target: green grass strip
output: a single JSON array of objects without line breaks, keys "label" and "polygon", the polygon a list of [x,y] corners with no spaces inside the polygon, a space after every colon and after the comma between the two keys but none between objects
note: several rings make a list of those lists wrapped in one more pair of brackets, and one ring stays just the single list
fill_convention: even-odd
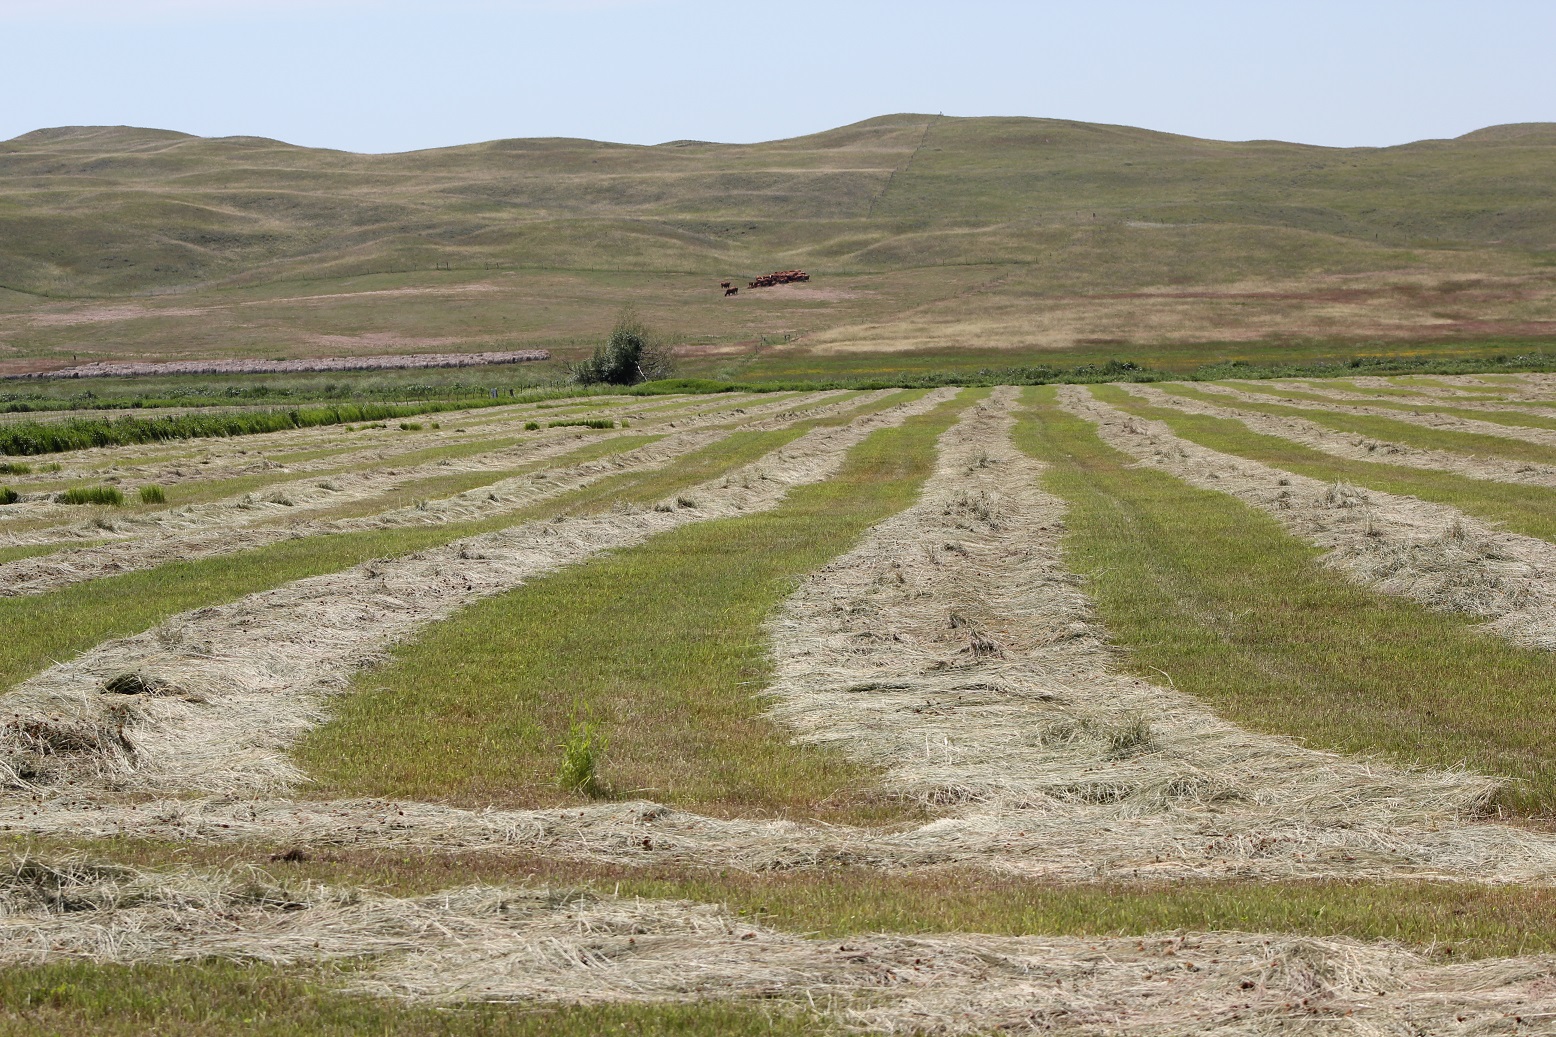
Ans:
[{"label": "green grass strip", "polygon": [[79,541],[73,541],[67,544],[62,543],[23,545],[0,548],[0,564],[32,557],[36,557],[50,554],[63,550],[67,547],[80,547],[84,545]]},{"label": "green grass strip", "polygon": [[[610,506],[615,500],[635,494],[654,500],[761,456],[782,434],[794,438],[821,421],[798,423],[764,440],[765,433],[736,434],[690,454],[669,470],[618,474],[530,507],[480,520],[431,526],[310,536],[225,555],[163,565],[152,569],[100,578],[34,596],[0,599],[0,688],[8,687],[49,665],[72,656],[109,638],[126,636],[154,627],[179,612],[229,601],[298,579],[342,570],[376,558],[395,557],[560,513],[581,513]],[[915,394],[900,392],[867,409],[889,406]],[[845,423],[860,414],[859,410],[824,419],[828,423]],[[575,463],[568,453],[551,460],[554,467]],[[580,449],[594,456],[602,444],[591,443]]]},{"label": "green grass strip", "polygon": [[1203,391],[1180,384],[1164,384],[1159,387],[1170,394],[1217,405],[1225,408],[1281,416],[1303,418],[1330,429],[1413,446],[1424,449],[1436,449],[1472,455],[1479,454],[1543,464],[1556,464],[1556,448],[1498,435],[1445,430],[1382,417],[1249,401]]},{"label": "green grass strip", "polygon": [[603,776],[616,790],[708,810],[874,817],[886,808],[865,794],[871,775],[835,750],[795,745],[763,718],[756,693],[770,676],[761,626],[802,576],[849,549],[870,526],[909,505],[935,464],[937,438],[979,393],[967,392],[898,427],[876,431],[851,451],[836,478],[794,489],[778,508],[751,515],[683,526],[629,548],[477,603],[395,652],[393,663],[365,677],[336,703],[334,719],[307,737],[296,754],[327,795],[377,794],[484,804],[535,805],[577,801],[556,784],[561,744],[574,720],[597,724],[609,740]]},{"label": "green grass strip", "polygon": [[192,962],[122,966],[71,964],[10,968],[0,972],[0,1035],[7,1037],[59,1037],[142,1037],[147,1034],[217,1037],[240,1034],[250,1037],[592,1037],[613,1033],[635,1037],[798,1037],[839,1032],[821,1017],[757,1002],[570,1006],[505,1005],[415,1006],[387,999],[345,995],[339,988],[353,976],[353,966],[284,966],[204,960]]},{"label": "green grass strip", "polygon": [[1458,474],[1379,462],[1339,458],[1278,436],[1255,432],[1237,420],[1184,412],[1170,407],[1156,407],[1114,386],[1090,387],[1096,397],[1146,419],[1165,421],[1176,434],[1208,448],[1258,461],[1287,471],[1328,482],[1343,481],[1387,493],[1410,496],[1455,507],[1469,514],[1517,533],[1556,542],[1556,491],[1540,486],[1473,479]]},{"label": "green grass strip", "polygon": [[1319,747],[1350,753],[1380,753],[1402,763],[1471,768],[1516,779],[1499,797],[1500,805],[1519,812],[1546,814],[1556,805],[1556,716],[1547,706],[1556,680],[1556,655],[1515,648],[1475,630],[1471,621],[1357,587],[1316,562],[1320,552],[1291,537],[1271,518],[1222,493],[1196,489],[1160,471],[1130,467],[1135,460],[1103,444],[1090,424],[1055,407],[1050,391],[1039,390],[1017,432],[1019,445],[1050,465],[1045,485],[1070,504],[1064,548],[1070,568],[1084,574],[1104,620],[1139,674],[1173,683],[1231,720],[1255,730],[1295,736]]}]

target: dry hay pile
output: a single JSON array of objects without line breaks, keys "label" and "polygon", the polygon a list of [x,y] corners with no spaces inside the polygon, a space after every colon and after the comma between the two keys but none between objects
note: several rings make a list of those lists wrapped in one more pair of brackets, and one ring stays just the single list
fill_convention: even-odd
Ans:
[{"label": "dry hay pile", "polygon": [[[265,492],[202,505],[178,508],[128,520],[113,543],[0,563],[0,596],[27,596],[114,574],[153,568],[164,564],[250,550],[281,541],[334,533],[433,525],[488,518],[527,507],[621,472],[656,470],[730,435],[734,428],[723,426],[702,427],[687,421],[688,428],[655,443],[564,468],[518,475],[446,497],[423,501],[362,518],[307,521],[308,512],[376,497],[395,486],[432,475],[461,471],[495,470],[557,457],[578,447],[576,432],[483,456],[465,463],[439,462],[414,468],[362,473],[302,484],[282,484]],[[745,429],[781,428],[800,419],[797,414],[743,425]],[[635,433],[630,430],[591,437],[592,442]],[[805,412],[807,417],[830,408]]]},{"label": "dry hay pile", "polygon": [[664,508],[520,525],[402,558],[374,562],[178,616],[150,632],[101,644],[22,683],[0,702],[0,773],[11,787],[250,794],[285,786],[302,778],[284,755],[286,747],[319,720],[324,697],[344,687],[360,667],[380,658],[389,646],[470,603],[611,548],[635,544],[676,526],[775,507],[791,486],[823,480],[835,472],[849,449],[874,431],[930,409],[956,390],[938,390],[918,400],[837,427],[816,429],[748,467],[689,491]]},{"label": "dry hay pile", "polygon": [[1328,551],[1323,560],[1361,583],[1439,610],[1462,612],[1488,619],[1487,628],[1521,646],[1556,649],[1556,545],[1540,539],[1495,530],[1452,507],[1337,483],[1331,484],[1202,447],[1173,434],[1165,423],[1142,420],[1101,402],[1081,388],[1061,389],[1062,402],[1074,413],[1096,423],[1104,442],[1197,487],[1227,493],[1277,518],[1290,532]]},{"label": "dry hay pile", "polygon": [[1556,488],[1556,466],[1540,465],[1485,456],[1473,456],[1441,450],[1431,450],[1334,430],[1304,418],[1268,415],[1218,406],[1195,399],[1177,396],[1148,385],[1122,383],[1121,388],[1157,407],[1169,407],[1189,413],[1239,421],[1253,432],[1285,439],[1332,456],[1428,470],[1451,472],[1467,478]]},{"label": "dry hay pile", "polygon": [[280,884],[261,873],[146,872],[24,858],[0,875],[0,964],[17,965],[63,960],[126,964],[219,958],[280,963],[358,959],[362,964],[349,987],[361,992],[434,1003],[760,1000],[782,1010],[816,1012],[848,1027],[888,1033],[970,1034],[1001,1030],[1058,1029],[1073,1033],[1205,1034],[1336,1033],[1369,1037],[1407,1033],[1494,1034],[1529,1025],[1538,1030],[1556,1016],[1556,959],[1526,958],[1442,965],[1389,943],[1232,933],[1190,933],[1127,938],[863,935],[830,940],[777,931],[704,904],[609,897],[536,889],[467,888],[406,900],[317,886]]}]

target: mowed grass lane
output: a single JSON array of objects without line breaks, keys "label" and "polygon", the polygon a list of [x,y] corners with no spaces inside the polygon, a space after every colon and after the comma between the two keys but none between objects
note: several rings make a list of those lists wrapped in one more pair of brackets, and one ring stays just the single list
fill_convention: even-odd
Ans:
[{"label": "mowed grass lane", "polygon": [[936,462],[936,439],[980,393],[968,391],[896,428],[877,431],[852,450],[834,479],[795,488],[777,508],[748,516],[691,524],[474,605],[394,652],[392,664],[366,675],[334,705],[334,718],[306,738],[296,753],[324,796],[381,795],[484,805],[539,806],[579,801],[557,785],[560,746],[574,722],[595,723],[609,740],[602,775],[616,794],[640,795],[714,813],[784,814],[864,821],[897,814],[898,806],[871,794],[872,775],[835,750],[792,745],[788,733],[762,718],[760,692],[770,673],[762,625],[802,576],[849,549],[871,525],[910,505]]},{"label": "mowed grass lane", "polygon": [[[859,415],[891,406],[919,394],[906,392],[882,397],[871,404],[830,417],[806,421],[772,432],[736,433],[688,455],[664,471],[623,472],[526,508],[483,519],[432,526],[333,534],[294,539],[228,555],[192,560],[85,582],[36,596],[0,599],[0,688],[6,688],[55,662],[70,657],[106,639],[140,633],[185,610],[217,604],[311,576],[340,571],[377,558],[396,557],[560,513],[582,512],[610,506],[617,498],[652,492],[654,499],[743,464],[821,424],[843,424]],[[639,445],[633,438],[620,437],[586,445],[577,451],[550,459],[547,465],[560,468]]]},{"label": "mowed grass lane", "polygon": [[1095,397],[1145,419],[1164,421],[1177,435],[1208,448],[1253,460],[1301,475],[1329,482],[1345,482],[1391,494],[1414,497],[1459,508],[1467,514],[1524,535],[1556,542],[1556,491],[1541,486],[1472,479],[1462,475],[1372,461],[1340,458],[1275,435],[1256,432],[1238,421],[1155,406],[1114,386],[1089,387]]},{"label": "mowed grass lane", "polygon": [[1163,472],[1133,467],[1135,460],[1103,444],[1091,424],[1056,407],[1052,389],[1036,389],[1026,395],[1031,407],[1016,429],[1020,446],[1050,465],[1045,486],[1070,504],[1064,548],[1069,567],[1086,577],[1100,614],[1136,672],[1197,697],[1223,716],[1250,729],[1296,737],[1322,749],[1385,756],[1399,763],[1444,767],[1464,766],[1512,780],[1496,799],[1500,807],[1523,814],[1548,815],[1556,808],[1556,718],[1547,706],[1556,685],[1556,655],[1515,648],[1475,630],[1471,619],[1438,613],[1355,586],[1317,562],[1320,552],[1288,535],[1276,521],[1227,495],[1194,488]]}]

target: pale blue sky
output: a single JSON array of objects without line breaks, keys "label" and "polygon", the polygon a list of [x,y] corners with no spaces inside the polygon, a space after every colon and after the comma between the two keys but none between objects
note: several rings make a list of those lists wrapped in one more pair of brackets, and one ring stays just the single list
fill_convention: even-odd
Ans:
[{"label": "pale blue sky", "polygon": [[890,112],[1042,116],[1119,123],[1222,139],[1274,138],[1329,145],[1380,145],[1455,135],[1498,122],[1556,121],[1556,0],[1219,2],[920,2],[737,0],[719,4],[641,0],[0,0],[0,140],[43,126],[128,123],[212,135],[246,134],[359,151],[397,151],[506,137],[564,135],[646,144],[682,138],[750,142],[807,133]]}]

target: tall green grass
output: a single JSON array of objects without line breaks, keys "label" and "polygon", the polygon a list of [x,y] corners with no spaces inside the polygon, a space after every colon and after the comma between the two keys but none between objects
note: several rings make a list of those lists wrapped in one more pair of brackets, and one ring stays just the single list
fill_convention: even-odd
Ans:
[{"label": "tall green grass", "polygon": [[1319,552],[1286,534],[1274,520],[1223,494],[1196,489],[1160,471],[1131,467],[1134,460],[1102,444],[1092,425],[1057,408],[1041,389],[1017,430],[1019,445],[1050,465],[1045,485],[1070,503],[1064,547],[1069,566],[1085,575],[1102,617],[1138,673],[1156,680],[1167,679],[1239,724],[1343,752],[1380,754],[1401,763],[1443,767],[1464,765],[1512,780],[1497,802],[1508,810],[1545,816],[1556,807],[1556,715],[1545,707],[1556,681],[1556,655],[1519,649],[1477,631],[1470,619],[1438,613],[1355,586],[1317,562]]},{"label": "tall green grass", "polygon": [[91,504],[118,507],[125,504],[123,492],[112,486],[92,486],[90,487],[72,487],[56,495],[55,502],[72,505],[84,505]]},{"label": "tall green grass", "polygon": [[396,651],[392,664],[365,677],[337,702],[335,718],[305,739],[297,754],[325,794],[380,794],[473,803],[546,804],[572,800],[556,781],[560,750],[574,724],[587,720],[608,742],[600,780],[623,795],[645,795],[706,810],[874,818],[884,808],[868,794],[871,775],[834,750],[796,746],[762,717],[758,692],[769,674],[761,624],[803,575],[848,549],[869,526],[910,504],[934,464],[936,438],[973,397],[967,393],[898,427],[875,432],[853,450],[835,479],[794,489],[778,508],[748,516],[686,525],[629,548],[476,604]]}]

